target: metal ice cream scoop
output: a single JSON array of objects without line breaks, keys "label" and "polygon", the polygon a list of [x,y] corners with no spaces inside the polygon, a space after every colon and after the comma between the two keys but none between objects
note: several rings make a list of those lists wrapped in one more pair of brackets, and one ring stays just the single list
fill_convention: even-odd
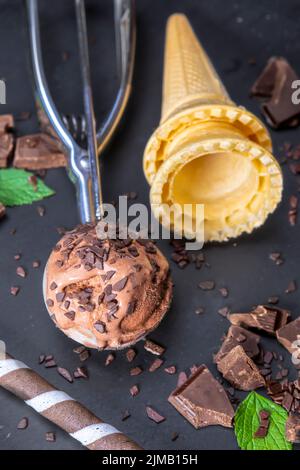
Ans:
[{"label": "metal ice cream scoop", "polygon": [[[83,88],[84,108],[84,121],[79,127],[85,134],[86,148],[74,139],[75,118],[71,118],[73,125],[73,133],[65,118],[59,114],[49,91],[43,65],[39,26],[39,20],[37,0],[27,0],[27,9],[33,74],[35,83],[35,95],[38,103],[66,150],[68,165],[68,174],[76,187],[77,203],[81,223],[95,222],[101,218],[102,212],[102,187],[101,183],[99,155],[111,138],[124,112],[130,94],[135,52],[135,31],[134,0],[114,0],[116,45],[117,49],[117,60],[120,79],[119,89],[113,106],[107,118],[97,132],[96,126],[90,72],[86,18],[84,0],[74,0],[76,13],[79,47],[80,62]],[[81,342],[77,332],[70,330],[69,335],[75,340]],[[45,289],[46,267],[44,273],[43,291],[46,307]]]},{"label": "metal ice cream scoop", "polygon": [[[79,145],[74,138],[74,134],[68,126],[68,120],[59,114],[49,91],[43,65],[39,26],[39,20],[37,0],[27,0],[27,7],[32,65],[35,84],[35,92],[37,100],[57,135],[66,149],[68,160],[68,174],[76,187],[79,215],[81,223],[94,222],[101,218],[102,208],[102,191],[100,171],[99,155],[111,138],[124,112],[130,93],[134,62],[135,46],[135,33],[134,0],[114,0],[116,45],[117,53],[117,61],[120,78],[119,89],[115,101],[107,118],[97,132],[96,126],[91,83],[86,20],[84,0],[74,0],[76,13],[79,47],[80,62],[83,87],[84,109],[84,120],[80,128],[86,135],[86,147]],[[74,124],[76,118],[72,117],[70,121]]]}]

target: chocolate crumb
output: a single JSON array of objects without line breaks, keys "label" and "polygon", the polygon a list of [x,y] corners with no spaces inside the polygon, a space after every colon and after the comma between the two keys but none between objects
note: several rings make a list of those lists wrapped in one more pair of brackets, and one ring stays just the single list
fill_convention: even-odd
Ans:
[{"label": "chocolate crumb", "polygon": [[20,290],[20,287],[16,286],[12,286],[10,289],[10,291],[11,295],[16,296],[17,296]]},{"label": "chocolate crumb", "polygon": [[162,359],[158,358],[156,358],[152,363],[149,368],[149,371],[152,372],[156,371],[157,369],[161,367],[161,365],[165,362]]},{"label": "chocolate crumb", "polygon": [[174,375],[176,372],[176,366],[169,366],[165,368],[164,371],[169,374],[172,375]]},{"label": "chocolate crumb", "polygon": [[151,407],[149,406],[146,407],[146,412],[149,419],[150,419],[156,423],[158,424],[164,421],[165,421],[166,418],[165,417],[161,415]]},{"label": "chocolate crumb", "polygon": [[130,389],[130,393],[132,397],[134,397],[138,395],[140,391],[138,386],[136,385],[132,386]]},{"label": "chocolate crumb", "polygon": [[136,352],[133,348],[131,348],[126,351],[126,357],[128,362],[132,362],[136,356],[137,353]]},{"label": "chocolate crumb", "polygon": [[56,440],[56,436],[54,432],[46,432],[45,437],[46,441],[51,442],[55,442]]},{"label": "chocolate crumb", "polygon": [[43,217],[44,216],[46,211],[44,206],[37,206],[37,211],[39,216]]},{"label": "chocolate crumb", "polygon": [[109,366],[115,359],[115,355],[113,353],[109,353],[106,358],[105,362],[105,366]]},{"label": "chocolate crumb", "polygon": [[88,373],[86,368],[84,367],[77,367],[73,374],[75,379],[79,378],[83,378],[88,379]]},{"label": "chocolate crumb", "polygon": [[27,274],[25,270],[22,266],[18,266],[16,270],[16,274],[21,277],[24,278],[28,275]]},{"label": "chocolate crumb", "polygon": [[215,287],[215,282],[213,281],[209,281],[209,280],[207,281],[203,281],[198,284],[198,287],[202,290],[206,291],[213,290]]},{"label": "chocolate crumb", "polygon": [[159,345],[151,340],[146,340],[144,344],[144,349],[154,355],[160,356],[165,352],[165,348]]},{"label": "chocolate crumb", "polygon": [[140,375],[143,371],[141,367],[137,366],[138,367],[133,368],[130,370],[130,374],[131,376],[135,376]]},{"label": "chocolate crumb", "polygon": [[27,428],[29,424],[29,421],[27,417],[23,417],[19,422],[17,425],[17,429],[20,430],[28,429]]},{"label": "chocolate crumb", "polygon": [[57,370],[58,373],[66,380],[70,383],[74,382],[72,376],[68,370],[62,367],[58,367]]}]

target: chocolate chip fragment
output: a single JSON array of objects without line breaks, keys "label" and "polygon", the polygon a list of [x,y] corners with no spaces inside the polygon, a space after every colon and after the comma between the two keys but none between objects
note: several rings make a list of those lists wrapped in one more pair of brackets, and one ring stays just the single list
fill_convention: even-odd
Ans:
[{"label": "chocolate chip fragment", "polygon": [[130,374],[131,376],[135,376],[140,375],[143,371],[141,367],[137,366],[138,367],[133,368],[130,370]]},{"label": "chocolate chip fragment", "polygon": [[188,379],[171,394],[168,400],[177,410],[181,414],[197,429],[211,425],[221,425],[227,427],[232,427],[232,421],[234,414],[234,410],[224,389],[216,379],[212,375],[205,365],[201,365]]},{"label": "chocolate chip fragment", "polygon": [[27,417],[23,417],[19,422],[17,425],[17,429],[19,430],[23,430],[27,428],[29,424],[29,421]]},{"label": "chocolate chip fragment", "polygon": [[88,373],[86,368],[84,367],[77,367],[73,374],[75,379],[79,378],[83,378],[88,379]]},{"label": "chocolate chip fragment", "polygon": [[222,296],[222,297],[227,298],[229,293],[228,294],[228,289],[224,287],[222,288],[220,288],[219,291]]},{"label": "chocolate chip fragment", "polygon": [[144,349],[154,355],[160,356],[165,353],[165,348],[159,345],[151,340],[146,340],[144,344]]},{"label": "chocolate chip fragment", "polygon": [[172,375],[174,375],[176,372],[176,366],[169,366],[165,368],[164,371],[169,374]]},{"label": "chocolate chip fragment", "polygon": [[74,321],[75,319],[75,311],[67,311],[69,312],[65,312],[64,314],[69,320]]},{"label": "chocolate chip fragment", "polygon": [[56,283],[53,281],[50,285],[50,287],[49,285],[50,290],[54,290],[58,287]]},{"label": "chocolate chip fragment", "polygon": [[230,309],[226,306],[221,308],[218,311],[218,312],[222,317],[227,318],[230,313]]},{"label": "chocolate chip fragment", "polygon": [[139,391],[139,387],[136,385],[132,386],[130,389],[130,393],[132,397],[134,397],[138,395],[140,390]]},{"label": "chocolate chip fragment", "polygon": [[70,383],[74,382],[73,381],[72,375],[70,373],[67,369],[62,367],[58,367],[57,370],[58,373],[66,380]]},{"label": "chocolate chip fragment", "polygon": [[195,314],[198,315],[202,315],[204,313],[205,309],[203,307],[199,307],[195,310]]},{"label": "chocolate chip fragment", "polygon": [[47,299],[46,302],[47,306],[49,307],[53,307],[54,303],[55,302],[51,299]]},{"label": "chocolate chip fragment", "polygon": [[88,358],[89,360],[90,355],[90,351],[86,349],[83,350],[83,351],[79,353],[79,357],[81,362],[83,362],[87,360]]},{"label": "chocolate chip fragment", "polygon": [[16,296],[17,296],[20,290],[20,287],[16,286],[11,286],[10,291],[11,295]]},{"label": "chocolate chip fragment", "polygon": [[128,303],[128,306],[126,311],[126,315],[130,315],[133,314],[136,308],[137,302],[138,301],[134,300]]},{"label": "chocolate chip fragment", "polygon": [[132,362],[136,356],[137,353],[136,352],[133,348],[131,348],[126,351],[126,357],[128,362]]},{"label": "chocolate chip fragment", "polygon": [[210,280],[206,281],[203,281],[198,284],[199,288],[205,291],[213,290],[215,287],[215,282],[213,281],[209,281]]},{"label": "chocolate chip fragment", "polygon": [[4,217],[6,212],[5,206],[4,205],[0,203],[0,219]]},{"label": "chocolate chip fragment", "polygon": [[37,206],[37,211],[39,216],[42,217],[45,215],[46,210],[44,206]]},{"label": "chocolate chip fragment", "polygon": [[122,291],[125,287],[127,283],[128,279],[128,276],[126,276],[117,282],[112,286],[112,290],[117,291]]},{"label": "chocolate chip fragment", "polygon": [[46,441],[51,442],[55,442],[56,440],[56,436],[54,432],[46,432],[45,437]]},{"label": "chocolate chip fragment", "polygon": [[56,298],[57,302],[62,302],[64,300],[65,296],[65,292],[60,292],[56,294]]},{"label": "chocolate chip fragment", "polygon": [[105,366],[109,366],[115,359],[115,355],[113,353],[109,353],[106,358],[105,362]]},{"label": "chocolate chip fragment", "polygon": [[149,419],[150,419],[156,423],[158,424],[166,420],[166,418],[160,414],[155,410],[152,407],[148,406],[146,408],[146,412]]},{"label": "chocolate chip fragment", "polygon": [[130,410],[125,410],[123,414],[121,419],[123,420],[121,421],[124,421],[131,417],[131,415],[129,411]]},{"label": "chocolate chip fragment", "polygon": [[23,278],[24,278],[28,275],[27,274],[25,270],[22,266],[18,266],[16,270],[17,275]]},{"label": "chocolate chip fragment", "polygon": [[99,333],[103,334],[107,332],[105,323],[101,321],[98,321],[94,323],[94,327]]},{"label": "chocolate chip fragment", "polygon": [[297,290],[297,286],[295,281],[291,281],[285,291],[286,294],[287,292],[287,294],[295,292]]},{"label": "chocolate chip fragment", "polygon": [[254,437],[257,438],[264,438],[267,436],[270,422],[269,420],[270,414],[268,411],[264,410],[260,410],[259,415],[260,422],[257,430],[254,434]]},{"label": "chocolate chip fragment", "polygon": [[57,365],[54,359],[49,359],[51,360],[47,360],[45,363],[45,368],[50,368],[57,367]]},{"label": "chocolate chip fragment", "polygon": [[45,361],[46,356],[43,354],[42,353],[39,357],[39,359],[38,363],[41,364]]},{"label": "chocolate chip fragment", "polygon": [[40,266],[40,261],[38,260],[34,260],[32,263],[32,267],[35,269],[39,268]]},{"label": "chocolate chip fragment", "polygon": [[160,368],[161,366],[164,362],[162,359],[158,358],[156,359],[152,362],[152,363],[149,368],[149,372],[153,372]]}]

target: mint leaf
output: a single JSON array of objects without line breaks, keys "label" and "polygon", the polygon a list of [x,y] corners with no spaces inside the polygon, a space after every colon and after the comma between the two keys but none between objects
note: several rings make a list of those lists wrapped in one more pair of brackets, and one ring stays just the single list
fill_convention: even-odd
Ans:
[{"label": "mint leaf", "polygon": [[[239,406],[236,412],[235,419],[235,432],[239,446],[244,450],[292,450],[292,445],[285,438],[285,426],[288,415],[285,409],[255,392],[251,392],[243,402]],[[267,435],[265,438],[255,438],[254,434],[257,430],[260,424],[259,413],[262,409],[270,412],[270,423]]]},{"label": "mint leaf", "polygon": [[35,188],[29,183],[29,178],[33,174],[21,169],[9,168],[9,169],[0,169],[0,202],[6,206],[15,206],[29,204],[35,201],[38,201],[55,193],[52,189],[46,186],[41,180],[37,178],[37,187]]}]

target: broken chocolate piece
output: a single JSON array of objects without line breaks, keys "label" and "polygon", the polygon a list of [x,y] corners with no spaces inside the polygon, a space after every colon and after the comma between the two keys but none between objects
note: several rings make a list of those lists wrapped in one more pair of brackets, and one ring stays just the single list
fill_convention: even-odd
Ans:
[{"label": "broken chocolate piece", "polygon": [[137,353],[136,352],[133,348],[131,348],[126,351],[126,357],[128,362],[132,362],[136,356]]},{"label": "broken chocolate piece", "polygon": [[57,367],[57,372],[66,380],[70,383],[74,382],[72,376],[68,370],[62,367]]},{"label": "broken chocolate piece", "polygon": [[144,344],[144,349],[154,355],[160,356],[165,352],[165,348],[150,340],[146,340]]},{"label": "broken chocolate piece", "polygon": [[177,410],[181,414],[197,429],[211,425],[221,425],[227,427],[232,427],[232,421],[234,414],[234,410],[224,389],[221,385],[212,375],[205,365],[201,365],[190,377],[169,396],[168,400]]},{"label": "broken chocolate piece", "polygon": [[4,205],[0,203],[0,219],[3,218],[6,212],[5,206]]},{"label": "broken chocolate piece", "polygon": [[146,409],[147,416],[153,421],[158,424],[164,421],[165,421],[166,418],[165,417],[161,415],[151,407],[149,406],[147,406]]},{"label": "broken chocolate piece", "polygon": [[139,391],[139,387],[136,385],[132,386],[130,389],[130,393],[132,397],[134,397],[138,395],[140,390]]},{"label": "broken chocolate piece", "polygon": [[56,140],[45,134],[33,134],[35,135],[22,136],[17,139],[14,161],[13,162],[13,166],[17,168],[22,168],[30,170],[50,169],[52,168],[65,167],[67,162],[65,156],[62,152]]},{"label": "broken chocolate piece", "polygon": [[284,326],[288,321],[290,316],[290,312],[285,309],[280,309],[276,307],[272,307],[260,305],[259,304],[252,312],[248,313],[236,313],[229,315],[229,321],[234,325],[241,326],[247,328],[255,328],[259,330],[262,330],[272,335],[275,335],[277,330]]},{"label": "broken chocolate piece", "polygon": [[23,430],[27,428],[29,424],[29,421],[27,417],[23,417],[19,422],[17,425],[17,429],[19,430]]},{"label": "broken chocolate piece", "polygon": [[226,337],[219,351],[214,358],[214,362],[217,363],[227,355],[232,349],[238,345],[242,346],[247,355],[251,358],[258,356],[259,352],[259,347],[260,337],[257,335],[241,327],[232,325],[229,329]]},{"label": "broken chocolate piece", "polygon": [[218,362],[217,367],[227,381],[232,384],[233,387],[240,390],[249,391],[254,390],[265,385],[265,381],[256,365],[245,352],[242,346],[239,345],[234,348],[222,359]]},{"label": "broken chocolate piece", "polygon": [[56,440],[56,436],[54,432],[46,432],[45,437],[46,441],[51,442],[55,442]]},{"label": "broken chocolate piece", "polygon": [[215,282],[213,281],[209,281],[209,280],[207,281],[203,281],[198,284],[199,288],[202,290],[206,291],[213,290],[215,287]]},{"label": "broken chocolate piece", "polygon": [[264,410],[260,410],[259,415],[260,423],[258,428],[254,435],[255,438],[264,438],[267,436],[270,423],[270,414],[268,411]]},{"label": "broken chocolate piece", "polygon": [[296,320],[292,321],[286,325],[281,328],[276,332],[277,340],[292,354],[299,352],[299,359],[300,357],[300,316]]},{"label": "broken chocolate piece", "polygon": [[292,413],[288,418],[286,422],[286,433],[285,433],[287,441],[294,443],[300,443],[300,414]]},{"label": "broken chocolate piece", "polygon": [[285,126],[288,127],[294,127],[299,124],[300,104],[293,103],[292,98],[293,91],[292,84],[295,80],[299,80],[299,78],[289,63],[284,58],[276,58],[275,60],[276,68],[274,86],[270,100],[262,105],[262,110],[268,122],[272,127],[277,128]]},{"label": "broken chocolate piece", "polygon": [[158,358],[156,358],[152,363],[149,368],[149,372],[153,372],[160,368],[161,366],[164,362],[162,359]]}]

